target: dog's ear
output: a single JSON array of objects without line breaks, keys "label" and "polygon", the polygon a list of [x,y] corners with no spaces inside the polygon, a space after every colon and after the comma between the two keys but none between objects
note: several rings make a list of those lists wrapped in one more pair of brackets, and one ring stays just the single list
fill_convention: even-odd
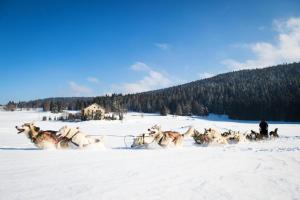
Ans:
[{"label": "dog's ear", "polygon": [[156,125],[152,127],[152,128],[156,129],[160,131],[161,130],[161,126],[157,124]]},{"label": "dog's ear", "polygon": [[38,132],[40,131],[40,127],[34,127],[34,129],[37,133]]}]

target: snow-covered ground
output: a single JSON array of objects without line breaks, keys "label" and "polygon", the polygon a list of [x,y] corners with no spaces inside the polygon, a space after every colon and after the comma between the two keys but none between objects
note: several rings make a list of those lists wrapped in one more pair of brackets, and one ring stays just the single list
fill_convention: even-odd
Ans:
[{"label": "snow-covered ground", "polygon": [[[0,199],[106,199],[147,199],[151,200],[160,199],[247,199],[300,199],[300,124],[294,123],[270,123],[269,129],[279,128],[280,139],[260,142],[256,142],[232,145],[203,147],[195,145],[191,138],[187,138],[182,148],[174,148],[164,149],[154,146],[150,149],[130,149],[125,147],[122,137],[106,137],[106,150],[99,151],[93,150],[37,150],[23,134],[18,135],[13,126],[33,121],[44,130],[48,129],[57,130],[64,125],[78,126],[84,131],[92,135],[135,135],[145,132],[151,125],[160,124],[163,130],[175,130],[183,132],[187,129],[183,126],[192,125],[200,131],[207,127],[217,128],[223,131],[227,129],[238,130],[245,132],[251,129],[258,130],[258,121],[235,121],[217,116],[211,116],[207,118],[162,116],[145,114],[128,113],[123,121],[93,121],[72,123],[41,121],[45,113],[33,111],[1,112],[0,118]],[[130,143],[129,137],[126,143]]]}]

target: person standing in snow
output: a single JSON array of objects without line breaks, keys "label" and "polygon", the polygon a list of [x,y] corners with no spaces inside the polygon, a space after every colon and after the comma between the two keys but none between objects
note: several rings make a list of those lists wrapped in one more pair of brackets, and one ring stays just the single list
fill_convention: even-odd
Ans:
[{"label": "person standing in snow", "polygon": [[260,134],[264,137],[268,137],[268,122],[267,124],[266,120],[263,119],[263,121],[262,119],[259,125],[260,129]]}]

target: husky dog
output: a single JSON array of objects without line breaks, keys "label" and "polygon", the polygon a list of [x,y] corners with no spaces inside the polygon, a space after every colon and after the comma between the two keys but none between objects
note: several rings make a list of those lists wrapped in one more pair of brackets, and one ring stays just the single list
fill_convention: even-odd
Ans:
[{"label": "husky dog", "polygon": [[209,136],[207,133],[203,134],[205,133],[201,133],[196,130],[195,130],[193,135],[192,136],[195,141],[197,144],[206,145],[210,144],[212,142],[212,138],[210,137]]},{"label": "husky dog", "polygon": [[246,138],[251,141],[256,140],[256,139],[259,135],[260,134],[256,132],[252,130],[251,129],[251,133],[246,135]]},{"label": "husky dog", "polygon": [[261,134],[258,132],[252,130],[250,131],[252,132],[245,137],[249,140],[263,140],[265,137]]},{"label": "husky dog", "polygon": [[247,141],[246,136],[238,131],[237,132],[229,130],[228,132],[225,132],[220,135],[226,139],[228,143],[232,143],[245,142]]},{"label": "husky dog", "polygon": [[232,131],[230,130],[227,132],[225,132],[221,133],[222,138],[223,137],[227,137],[231,135],[232,133]]},{"label": "husky dog", "polygon": [[194,128],[190,126],[186,133],[182,134],[178,132],[172,131],[162,131],[160,126],[158,125],[156,125],[148,129],[149,133],[150,131],[149,135],[154,137],[154,139],[160,146],[165,147],[169,146],[171,144],[175,145],[176,147],[182,145],[184,138],[184,137],[192,135],[194,131]]},{"label": "husky dog", "polygon": [[275,130],[270,132],[270,134],[269,132],[270,137],[279,137],[278,133],[276,132],[278,132],[278,128],[275,128]]},{"label": "husky dog", "polygon": [[141,134],[137,136],[136,136],[133,141],[133,145],[132,143],[131,148],[141,147],[145,147],[147,148],[150,144],[154,142],[155,140],[153,136],[149,134]]},{"label": "husky dog", "polygon": [[211,143],[222,144],[228,144],[227,140],[223,137],[222,136],[220,132],[215,129],[209,128],[210,129],[205,129],[204,134],[207,134],[211,140],[213,142]]},{"label": "husky dog", "polygon": [[209,128],[210,129],[205,129],[204,133],[201,133],[197,131],[194,131],[194,135],[192,136],[197,144],[205,145],[212,144],[228,144],[226,138],[222,137],[221,133],[215,129]]},{"label": "husky dog", "polygon": [[[246,136],[247,139],[252,140],[262,140],[268,138],[265,135],[261,134],[258,132],[251,130],[251,133]],[[275,128],[275,130],[270,132],[270,134],[269,132],[270,137],[276,138],[274,137],[279,137],[278,133],[276,132],[278,132],[278,128]]]},{"label": "husky dog", "polygon": [[64,149],[69,147],[68,143],[68,139],[63,137],[59,139],[56,135],[56,131],[46,130],[48,131],[41,131],[39,127],[35,126],[34,123],[26,123],[21,126],[14,127],[18,130],[18,134],[23,133],[39,148],[43,149],[56,148],[60,149]]},{"label": "husky dog", "polygon": [[92,137],[87,135],[81,131],[80,131],[78,127],[76,128],[65,126],[59,130],[57,134],[60,137],[58,138],[64,137],[69,139],[69,143],[70,143],[81,149],[90,145],[95,144],[102,144],[103,146],[103,138],[92,138]]},{"label": "husky dog", "polygon": [[247,139],[245,134],[241,133],[238,131],[239,132],[234,132],[233,135],[234,140],[237,142],[247,142]]}]

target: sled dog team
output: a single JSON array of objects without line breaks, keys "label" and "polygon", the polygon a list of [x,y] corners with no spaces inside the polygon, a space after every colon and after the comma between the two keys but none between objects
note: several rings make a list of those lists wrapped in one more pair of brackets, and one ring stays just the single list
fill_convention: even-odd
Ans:
[{"label": "sled dog team", "polygon": [[58,149],[79,148],[81,149],[89,146],[94,145],[103,146],[103,138],[101,137],[97,138],[93,137],[93,138],[89,136],[84,133],[78,128],[74,128],[66,126],[62,127],[59,131],[46,130],[44,131],[39,128],[32,123],[26,123],[21,126],[16,126],[17,131],[18,129],[18,134],[23,133],[39,148],[44,149],[54,148]]},{"label": "sled dog team", "polygon": [[[135,137],[131,146],[132,148],[141,147],[146,147],[153,143],[155,143],[162,147],[174,146],[176,147],[181,146],[186,137],[192,137],[195,141],[195,143],[203,145],[216,144],[229,144],[248,141],[265,139],[266,138],[259,133],[252,130],[250,134],[244,134],[239,132],[231,131],[221,133],[217,130],[212,128],[206,129],[201,133],[191,126],[188,129],[184,134],[174,131],[162,131],[160,125],[156,125],[148,129],[148,133],[142,134]],[[15,126],[19,134],[24,133],[38,148],[43,149],[53,148],[58,149],[64,149],[77,148],[82,149],[88,147],[94,146],[102,148],[104,147],[104,142],[103,137],[92,137],[81,131],[78,127],[76,128],[64,126],[58,131],[48,130],[43,131],[32,123],[26,123],[21,126]],[[277,128],[275,130],[270,132],[270,137],[278,137]]]},{"label": "sled dog team", "polygon": [[[194,128],[195,127],[190,126],[188,130],[183,134],[173,131],[162,131],[160,126],[156,125],[148,129],[149,133],[138,135],[134,140],[131,146],[132,148],[137,147],[145,146],[146,147],[150,144],[154,142],[163,147],[171,146],[171,145],[175,146],[179,146],[182,144],[185,137],[192,137],[196,143],[201,145],[218,144],[230,144],[242,142],[258,140],[262,140],[267,138],[258,133],[252,130],[250,134],[244,134],[239,132],[231,131],[221,133],[217,130],[212,128],[204,129],[204,133],[201,133]],[[270,137],[279,137],[278,132],[277,134],[278,129],[276,128],[275,130],[270,132]]]}]

